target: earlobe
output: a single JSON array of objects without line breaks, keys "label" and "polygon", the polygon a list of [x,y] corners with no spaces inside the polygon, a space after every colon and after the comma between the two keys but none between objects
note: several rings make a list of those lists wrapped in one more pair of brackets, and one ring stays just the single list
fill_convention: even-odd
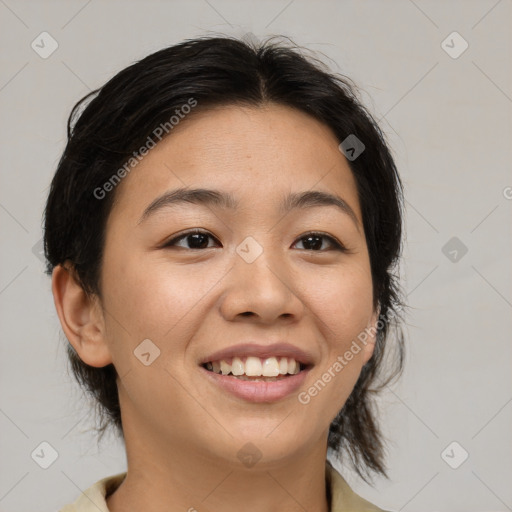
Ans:
[{"label": "earlobe", "polygon": [[97,298],[88,296],[75,278],[72,267],[66,269],[63,265],[59,265],[54,268],[52,275],[52,291],[57,312],[63,330],[69,342],[74,348],[82,361],[93,367],[103,367],[113,362],[106,341],[104,319]]}]

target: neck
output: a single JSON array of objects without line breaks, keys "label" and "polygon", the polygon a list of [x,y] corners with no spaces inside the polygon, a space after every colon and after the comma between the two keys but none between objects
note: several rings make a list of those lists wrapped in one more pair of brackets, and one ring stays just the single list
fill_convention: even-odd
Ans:
[{"label": "neck", "polygon": [[210,455],[192,444],[184,442],[167,445],[159,439],[155,432],[144,432],[144,424],[129,422],[124,426],[128,467],[126,478],[116,491],[106,499],[109,512],[156,511],[190,511],[233,512],[243,510],[247,512],[288,512],[309,510],[319,512],[328,512],[329,508],[326,490],[325,467],[327,448],[325,435],[317,443],[298,453],[278,460],[266,460],[264,456],[252,467]]}]

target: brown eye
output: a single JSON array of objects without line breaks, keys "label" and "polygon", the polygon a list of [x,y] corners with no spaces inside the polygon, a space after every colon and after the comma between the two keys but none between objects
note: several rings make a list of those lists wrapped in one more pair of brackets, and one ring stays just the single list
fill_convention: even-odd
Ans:
[{"label": "brown eye", "polygon": [[[210,239],[215,241],[214,237],[207,232],[198,230],[195,230],[190,232],[184,233],[180,235],[165,243],[164,247],[173,247],[175,246],[187,249],[194,249],[192,250],[204,249],[214,247],[208,245]],[[177,244],[184,239],[185,246]]]},{"label": "brown eye", "polygon": [[343,251],[345,250],[344,246],[332,237],[323,233],[317,232],[309,233],[299,239],[299,242],[302,241],[305,250],[311,251],[322,252],[329,249],[329,246],[326,250],[321,248],[326,240],[331,249],[339,250]]}]

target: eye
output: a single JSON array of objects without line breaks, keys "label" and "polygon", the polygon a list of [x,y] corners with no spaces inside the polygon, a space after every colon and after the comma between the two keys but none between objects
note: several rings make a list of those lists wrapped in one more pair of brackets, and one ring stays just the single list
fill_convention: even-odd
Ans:
[{"label": "eye", "polygon": [[[163,247],[171,247],[176,246],[181,247],[187,249],[204,249],[214,247],[208,245],[209,239],[216,240],[212,235],[205,231],[199,230],[196,229],[182,234],[170,240],[163,245]],[[189,247],[177,244],[182,240],[187,244],[191,244],[188,246]]]},{"label": "eye", "polygon": [[[215,247],[208,244],[210,240],[214,240],[219,243],[209,232],[196,229],[184,233],[170,240],[163,245],[164,248],[171,247],[178,247],[195,250],[205,249]],[[311,232],[301,237],[298,242],[303,242],[304,249],[310,251],[319,252],[323,252],[330,249],[322,248],[326,240],[331,249],[342,251],[346,251],[345,247],[333,237],[321,232]],[[181,244],[182,240],[185,245]]]},{"label": "eye", "polygon": [[335,250],[346,251],[345,247],[333,237],[321,232],[312,232],[302,236],[299,240],[299,242],[303,241],[304,248],[310,251],[323,252],[327,249],[320,249],[323,245],[323,240],[327,240],[331,247],[331,249],[334,248]]}]

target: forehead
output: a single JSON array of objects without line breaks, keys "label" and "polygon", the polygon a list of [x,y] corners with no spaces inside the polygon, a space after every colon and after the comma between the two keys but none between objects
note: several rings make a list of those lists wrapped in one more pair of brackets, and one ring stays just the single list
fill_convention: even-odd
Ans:
[{"label": "forehead", "polygon": [[338,147],[339,142],[330,128],[307,114],[287,106],[270,104],[260,107],[236,106],[226,106],[197,111],[174,128],[170,135],[148,152],[118,186],[112,215],[140,216],[147,205],[163,192],[181,187],[198,186],[229,191],[245,204],[249,202],[262,206],[266,203],[275,203],[290,192],[314,189],[343,195],[359,217],[360,215],[355,182],[348,163]]}]

